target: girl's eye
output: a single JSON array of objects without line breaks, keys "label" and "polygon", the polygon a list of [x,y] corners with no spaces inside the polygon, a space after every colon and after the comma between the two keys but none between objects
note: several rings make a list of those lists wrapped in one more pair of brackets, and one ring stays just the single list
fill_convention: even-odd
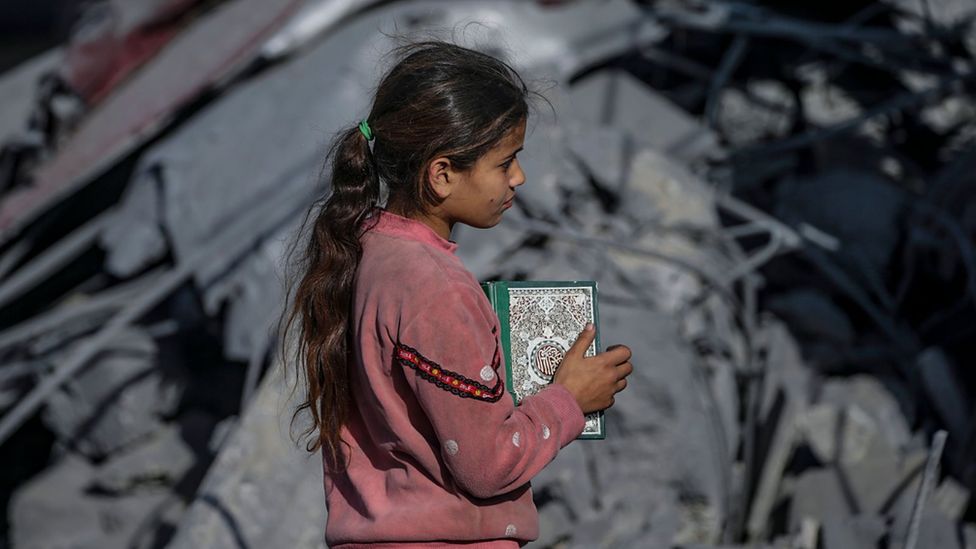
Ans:
[{"label": "girl's eye", "polygon": [[502,167],[507,171],[510,167],[514,160],[514,157],[501,164],[501,168]]}]

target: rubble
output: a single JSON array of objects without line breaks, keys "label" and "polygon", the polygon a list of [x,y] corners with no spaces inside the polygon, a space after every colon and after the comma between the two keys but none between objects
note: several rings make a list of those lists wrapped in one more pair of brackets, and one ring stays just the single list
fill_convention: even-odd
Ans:
[{"label": "rubble", "polygon": [[190,469],[196,460],[193,452],[181,438],[177,429],[169,426],[164,426],[153,433],[152,439],[127,452],[120,452],[104,463],[92,475],[92,484],[94,488],[108,494],[120,494],[128,492],[139,486],[157,484],[172,485],[181,479]]},{"label": "rubble", "polygon": [[[153,339],[142,330],[130,328],[121,330],[98,359],[74,376],[48,398],[43,417],[50,429],[80,452],[91,458],[102,458],[162,428],[160,418],[174,412],[182,392],[182,384],[179,378],[166,380],[167,373],[155,364],[156,347]],[[70,345],[63,354],[70,355],[78,351]],[[54,361],[61,357],[61,353],[54,355]]]},{"label": "rubble", "polygon": [[282,255],[308,205],[324,192],[320,162],[327,140],[361,113],[395,32],[414,36],[474,20],[472,46],[506,56],[553,105],[535,104],[521,164],[529,179],[500,225],[488,231],[458,225],[452,235],[462,261],[481,279],[597,279],[603,343],[626,343],[634,352],[636,372],[607,415],[608,439],[570,445],[532,482],[543,533],[531,548],[605,547],[950,548],[975,546],[976,430],[971,362],[976,311],[976,233],[973,13],[963,2],[923,3],[888,0],[861,6],[776,6],[725,1],[483,2],[336,0],[108,2],[89,13],[87,32],[0,77],[0,90],[12,90],[0,110],[0,441],[3,451],[41,457],[25,475],[23,458],[11,458],[0,547],[321,547],[325,517],[320,458],[303,454],[288,438],[293,397],[272,329],[283,302]]}]

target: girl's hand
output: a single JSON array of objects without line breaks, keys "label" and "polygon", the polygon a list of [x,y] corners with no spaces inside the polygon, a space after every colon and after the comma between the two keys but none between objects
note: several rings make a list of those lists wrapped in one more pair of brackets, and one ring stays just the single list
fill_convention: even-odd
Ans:
[{"label": "girl's hand", "polygon": [[622,344],[609,347],[607,351],[591,357],[584,357],[585,350],[592,344],[595,337],[595,328],[588,323],[572,346],[567,352],[554,375],[553,382],[561,384],[574,395],[584,414],[608,408],[614,404],[614,395],[628,386],[626,378],[633,372],[630,349]]}]

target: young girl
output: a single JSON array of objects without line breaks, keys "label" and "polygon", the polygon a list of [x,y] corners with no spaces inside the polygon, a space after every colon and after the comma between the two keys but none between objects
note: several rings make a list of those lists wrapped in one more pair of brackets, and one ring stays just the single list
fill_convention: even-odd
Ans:
[{"label": "young girl", "polygon": [[[296,412],[310,410],[313,421],[309,451],[323,450],[327,510],[326,541],[332,548],[443,547],[517,547],[538,536],[538,519],[528,481],[583,431],[584,414],[609,407],[632,369],[629,349],[622,345],[593,357],[582,357],[595,335],[591,325],[585,328],[560,365],[550,386],[515,406],[507,393],[498,319],[474,276],[461,264],[449,235],[456,222],[484,229],[498,224],[525,179],[516,156],[525,140],[528,89],[512,67],[488,55],[442,42],[424,42],[401,47],[398,63],[382,78],[367,118],[340,134],[332,150],[331,192],[315,218],[289,320],[300,319],[297,369],[307,384],[306,399]],[[382,180],[388,189],[385,208],[379,208]]]}]

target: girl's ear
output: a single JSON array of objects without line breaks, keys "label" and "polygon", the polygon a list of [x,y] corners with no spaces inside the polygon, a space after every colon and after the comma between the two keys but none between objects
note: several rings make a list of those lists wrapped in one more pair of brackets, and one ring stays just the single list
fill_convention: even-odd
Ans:
[{"label": "girl's ear", "polygon": [[449,197],[456,185],[459,179],[458,174],[452,168],[450,160],[446,157],[439,157],[429,161],[426,173],[429,185],[436,195],[443,200]]}]

